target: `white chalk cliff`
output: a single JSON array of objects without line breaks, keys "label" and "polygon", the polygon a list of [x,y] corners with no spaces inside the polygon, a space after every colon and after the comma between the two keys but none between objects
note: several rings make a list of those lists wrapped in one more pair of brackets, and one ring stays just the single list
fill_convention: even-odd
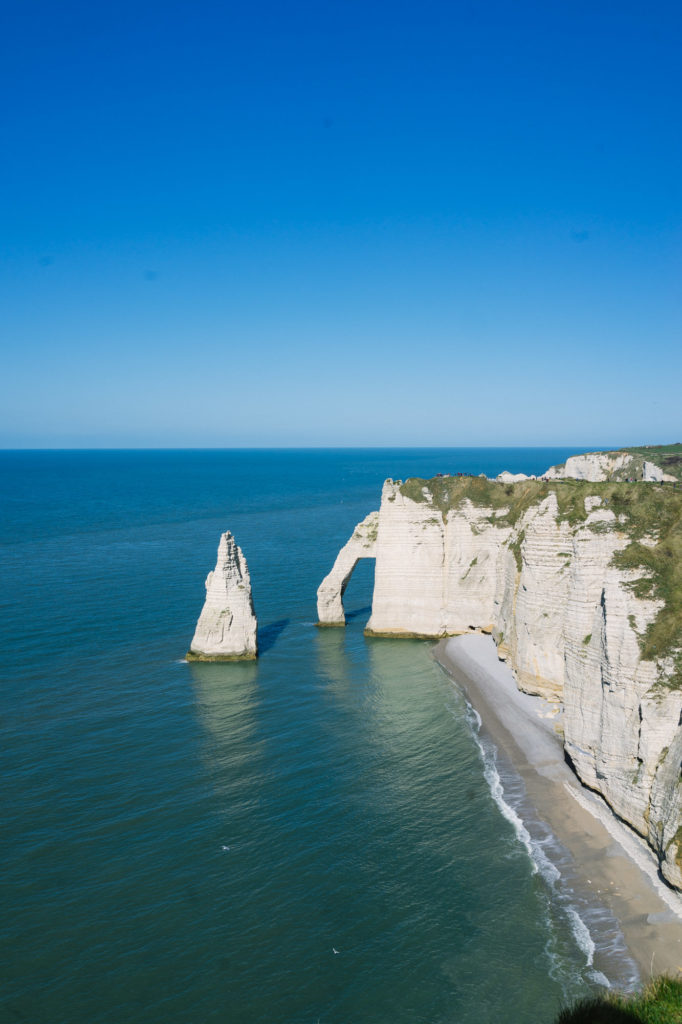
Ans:
[{"label": "white chalk cliff", "polygon": [[564,465],[550,467],[543,476],[547,479],[553,480],[570,478],[592,482],[631,479],[649,482],[675,482],[677,478],[666,473],[651,461],[644,460],[641,456],[627,452],[615,451],[613,452],[597,452],[569,457]]},{"label": "white chalk cliff", "polygon": [[[409,491],[389,479],[384,485],[380,511],[363,522],[375,524],[364,558],[374,549],[376,565],[372,613],[366,631],[371,635],[436,637],[479,629],[493,633],[500,656],[509,662],[522,689],[562,703],[565,748],[581,781],[601,793],[614,812],[646,839],[658,857],[663,876],[673,885],[682,889],[682,789],[679,781],[682,758],[682,691],[670,684],[680,652],[675,650],[656,660],[644,660],[639,640],[661,609],[662,601],[636,596],[632,583],[647,573],[641,568],[618,568],[612,557],[632,542],[620,518],[598,494],[587,493],[571,516],[560,511],[558,499],[567,484],[524,483],[515,487],[538,488],[538,499],[527,502],[514,521],[500,500],[513,486],[488,483],[499,498],[488,506],[467,499],[466,482],[453,504],[438,498],[428,489],[442,484],[420,481],[421,491]],[[363,542],[354,534],[318,593],[321,620],[343,622],[342,593]],[[641,541],[651,548],[658,543],[654,535]]]},{"label": "white chalk cliff", "polygon": [[230,531],[221,535],[215,569],[208,574],[206,581],[206,598],[187,657],[191,660],[220,661],[248,660],[257,657],[257,623],[252,598],[250,577],[247,564],[242,551],[237,545]]},{"label": "white chalk cliff", "polygon": [[644,460],[643,467],[642,480],[649,482],[676,482],[677,477],[665,473],[662,469],[652,462]]},{"label": "white chalk cliff", "polygon": [[536,479],[536,476],[531,476],[521,473],[514,474],[505,470],[500,473],[496,478],[497,482],[506,483],[515,483],[531,479]]},{"label": "white chalk cliff", "polygon": [[375,557],[375,550],[379,512],[374,510],[355,529],[349,540],[340,551],[331,571],[318,588],[317,601],[319,624],[327,626],[343,626],[345,622],[345,614],[343,606],[343,596],[348,582],[359,559]]}]

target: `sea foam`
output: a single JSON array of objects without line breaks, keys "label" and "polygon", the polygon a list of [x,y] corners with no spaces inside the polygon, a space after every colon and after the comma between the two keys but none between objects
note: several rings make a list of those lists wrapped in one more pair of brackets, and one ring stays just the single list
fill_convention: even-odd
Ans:
[{"label": "sea foam", "polygon": [[[505,819],[512,825],[517,840],[530,859],[532,874],[539,874],[547,886],[548,901],[546,919],[550,931],[554,932],[553,920],[556,910],[567,924],[576,946],[584,958],[583,972],[591,982],[607,988],[612,987],[609,978],[594,966],[596,943],[586,919],[592,920],[604,940],[599,946],[617,960],[620,966],[618,984],[628,989],[638,982],[637,968],[629,955],[616,922],[604,907],[584,905],[565,880],[557,863],[567,861],[568,855],[551,831],[539,820],[533,834],[518,809],[526,795],[521,778],[510,778],[503,783],[499,770],[496,748],[488,738],[481,736],[482,721],[478,712],[466,701],[466,716],[481,757],[484,776],[493,799]],[[550,973],[562,987],[568,997],[571,988],[579,979],[557,947],[557,937],[554,933],[548,941],[546,951],[550,964]]]}]

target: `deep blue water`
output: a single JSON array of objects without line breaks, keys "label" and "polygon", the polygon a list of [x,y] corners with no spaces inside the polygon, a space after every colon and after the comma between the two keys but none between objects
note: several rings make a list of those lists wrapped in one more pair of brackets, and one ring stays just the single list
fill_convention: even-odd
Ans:
[{"label": "deep blue water", "polygon": [[[284,451],[1,452],[0,575],[2,579],[2,830],[4,848],[0,1020],[46,1024],[254,1022],[458,1022],[548,1022],[563,999],[586,990],[590,975],[585,955],[516,834],[493,800],[465,700],[431,659],[427,642],[364,639],[371,598],[372,564],[361,562],[346,592],[347,630],[316,630],[315,590],[355,523],[378,505],[383,478],[448,472],[541,471],[571,453],[568,449],[288,450]],[[250,563],[262,654],[257,664],[189,665],[182,660],[202,605],[206,572],[213,567],[219,534],[231,528]]]}]

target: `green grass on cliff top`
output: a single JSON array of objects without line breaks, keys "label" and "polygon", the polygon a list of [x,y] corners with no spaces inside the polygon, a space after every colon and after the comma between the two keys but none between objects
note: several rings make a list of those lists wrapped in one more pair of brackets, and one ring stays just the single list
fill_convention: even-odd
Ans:
[{"label": "green grass on cliff top", "polygon": [[554,1024],[682,1024],[682,981],[664,977],[659,977],[646,986],[643,991],[633,996],[626,996],[610,993],[594,998],[583,999],[570,1008],[562,1010],[556,1019]]},{"label": "green grass on cliff top", "polygon": [[[676,659],[676,671],[666,685],[682,689],[682,521],[682,487],[639,482],[630,484],[618,482],[593,483],[573,480],[548,481],[530,480],[512,484],[498,483],[482,477],[439,477],[431,480],[411,478],[400,486],[401,493],[415,502],[424,503],[439,511],[444,519],[449,511],[459,508],[465,500],[493,510],[489,522],[514,527],[526,511],[552,493],[556,495],[560,518],[575,527],[587,519],[584,503],[587,496],[599,496],[621,521],[615,524],[594,523],[594,530],[616,530],[627,535],[631,542],[614,556],[614,564],[621,569],[644,570],[631,585],[636,597],[661,599],[665,603],[655,619],[640,637],[642,659],[654,661],[672,654]],[[520,568],[521,544],[518,537],[510,543]],[[643,539],[656,539],[654,548],[641,543]]]}]

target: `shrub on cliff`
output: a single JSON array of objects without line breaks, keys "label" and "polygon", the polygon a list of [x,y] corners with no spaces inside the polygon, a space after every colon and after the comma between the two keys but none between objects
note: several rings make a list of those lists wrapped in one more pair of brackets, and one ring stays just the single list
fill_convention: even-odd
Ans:
[{"label": "shrub on cliff", "polygon": [[682,1024],[682,981],[662,976],[654,980],[639,993],[633,996],[626,996],[609,993],[603,996],[581,1000],[572,1007],[562,1010],[556,1019],[554,1024]]}]

